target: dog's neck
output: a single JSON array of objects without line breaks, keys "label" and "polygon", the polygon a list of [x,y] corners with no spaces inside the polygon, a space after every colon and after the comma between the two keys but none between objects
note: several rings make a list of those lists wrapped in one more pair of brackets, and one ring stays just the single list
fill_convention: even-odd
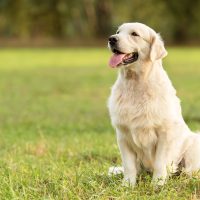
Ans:
[{"label": "dog's neck", "polygon": [[130,80],[137,81],[139,78],[139,74],[136,72],[137,71],[132,68],[123,68],[121,69],[120,70],[120,75],[122,79],[126,80]]},{"label": "dog's neck", "polygon": [[129,67],[122,67],[120,70],[119,75],[122,80],[129,81],[139,82],[140,81],[148,81],[151,77],[156,75],[156,69],[157,71],[159,67],[161,71],[162,69],[162,65],[161,61],[154,62],[154,63],[148,61],[142,64],[140,63]]},{"label": "dog's neck", "polygon": [[141,68],[139,69],[141,70],[134,68],[121,68],[117,79],[117,84],[122,86],[123,87],[127,88],[128,86],[129,90],[131,87],[134,91],[135,90],[139,87],[140,89],[147,86],[151,85],[155,86],[160,85],[163,89],[164,90],[171,90],[173,95],[174,92],[175,94],[175,90],[165,70],[163,69],[161,60],[159,60],[153,63],[151,62],[147,63],[141,66],[136,66]]}]

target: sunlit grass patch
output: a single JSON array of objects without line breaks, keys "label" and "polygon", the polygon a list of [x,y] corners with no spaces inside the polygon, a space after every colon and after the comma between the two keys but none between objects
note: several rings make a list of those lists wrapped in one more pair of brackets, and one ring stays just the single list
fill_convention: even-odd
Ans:
[{"label": "sunlit grass patch", "polygon": [[[110,54],[106,49],[64,49],[0,49],[0,56],[0,156],[1,163],[0,178],[0,199],[149,199],[192,199],[199,198],[199,190],[200,179],[196,177],[190,178],[183,175],[170,178],[167,184],[158,191],[151,184],[151,175],[144,172],[138,177],[138,185],[134,188],[126,188],[121,186],[122,176],[108,177],[107,173],[110,166],[122,164],[116,142],[114,131],[111,127],[106,104],[110,89],[117,75],[117,71],[109,68],[107,64]],[[183,113],[188,124],[193,130],[200,129],[200,56],[200,48],[170,48],[168,56],[164,61],[164,66],[173,82],[182,101]]]}]

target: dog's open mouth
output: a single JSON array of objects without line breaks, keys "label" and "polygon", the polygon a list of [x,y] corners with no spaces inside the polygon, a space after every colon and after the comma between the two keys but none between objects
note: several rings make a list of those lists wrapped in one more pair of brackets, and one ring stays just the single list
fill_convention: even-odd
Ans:
[{"label": "dog's open mouth", "polygon": [[136,61],[137,60],[139,55],[138,56],[138,52],[135,52],[126,54],[119,51],[119,50],[114,49],[112,50],[114,54],[113,54],[111,58],[110,57],[109,65],[114,68],[117,67],[119,67],[121,65],[127,65]]}]

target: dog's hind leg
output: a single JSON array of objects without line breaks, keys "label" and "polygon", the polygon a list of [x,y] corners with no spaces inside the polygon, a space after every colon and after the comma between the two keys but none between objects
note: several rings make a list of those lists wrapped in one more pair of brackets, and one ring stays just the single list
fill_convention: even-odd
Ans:
[{"label": "dog's hind leg", "polygon": [[193,172],[196,172],[200,170],[200,134],[198,134],[192,133],[192,134],[189,139],[190,144],[188,148],[184,154],[184,160],[185,164],[184,169],[183,171],[188,174],[191,175],[192,175]]}]

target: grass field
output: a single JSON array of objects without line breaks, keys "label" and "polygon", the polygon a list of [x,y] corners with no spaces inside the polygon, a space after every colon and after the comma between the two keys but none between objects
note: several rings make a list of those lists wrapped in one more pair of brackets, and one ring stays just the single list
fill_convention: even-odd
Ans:
[{"label": "grass field", "polygon": [[[106,49],[0,49],[0,199],[46,199],[87,199],[146,199],[150,200],[167,199],[173,200],[180,199],[200,199],[200,179],[196,177],[190,178],[183,176],[171,178],[165,186],[158,191],[150,185],[151,175],[143,173],[138,179],[138,184],[134,189],[121,186],[122,177],[107,177],[107,171],[110,165],[120,165],[120,157],[115,138],[115,134],[110,124],[106,103],[110,89],[116,77],[117,71],[109,68],[107,64],[110,54]],[[164,65],[174,84],[182,101],[183,112],[185,119],[192,130],[200,129],[200,48],[170,48],[168,57],[164,61]]]}]

